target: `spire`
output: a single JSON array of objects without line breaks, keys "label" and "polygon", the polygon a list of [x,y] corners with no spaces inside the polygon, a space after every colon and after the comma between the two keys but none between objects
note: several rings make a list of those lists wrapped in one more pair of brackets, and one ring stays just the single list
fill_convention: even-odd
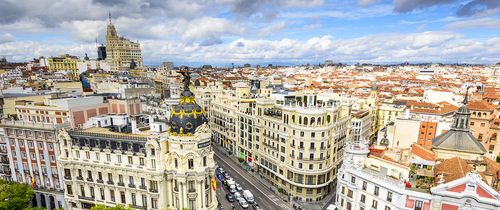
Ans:
[{"label": "spire", "polygon": [[466,88],[466,92],[463,102],[464,105],[467,105],[468,101],[468,92],[470,87],[471,89],[471,86],[469,86]]},{"label": "spire", "polygon": [[112,18],[110,10],[109,13],[109,24],[112,24],[112,20],[111,22]]}]

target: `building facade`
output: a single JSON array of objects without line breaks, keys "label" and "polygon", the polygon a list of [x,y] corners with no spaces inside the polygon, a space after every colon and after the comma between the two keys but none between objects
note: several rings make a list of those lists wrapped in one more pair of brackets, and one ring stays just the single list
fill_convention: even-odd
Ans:
[{"label": "building facade", "polygon": [[34,188],[35,196],[32,202],[32,206],[46,207],[47,209],[60,208],[65,208],[64,201],[64,192],[61,167],[57,157],[59,156],[58,143],[56,140],[57,130],[64,127],[69,127],[69,123],[55,125],[50,123],[35,123],[27,121],[15,121],[5,120],[1,123],[4,134],[2,137],[2,141],[6,146],[9,159],[11,175],[10,180],[17,182],[29,184]]},{"label": "building facade", "polygon": [[59,140],[61,147],[60,161],[64,171],[65,199],[68,209],[88,209],[97,204],[103,204],[107,206],[128,205],[135,209],[188,209],[215,210],[218,205],[213,185],[215,173],[215,164],[210,142],[211,132],[206,123],[204,112],[196,103],[194,96],[190,91],[185,89],[181,96],[179,104],[173,108],[168,125],[168,129],[159,129],[160,122],[149,122],[150,128],[143,131],[136,129],[137,123],[129,123],[129,119],[116,120],[114,125],[104,122],[108,118],[100,117],[95,118],[101,122],[92,123],[99,126],[81,130],[68,131],[62,130],[59,135]]},{"label": "building facade", "polygon": [[241,161],[245,161],[248,166],[258,171],[261,175],[279,188],[283,189],[290,197],[302,201],[317,201],[329,194],[334,187],[336,182],[337,169],[342,161],[342,146],[346,138],[351,117],[350,112],[351,104],[346,101],[335,100],[319,101],[315,94],[307,94],[292,96],[287,96],[282,99],[274,100],[270,98],[251,98],[249,86],[237,86],[235,92],[220,95],[211,101],[210,112],[210,127],[214,133],[214,140]]},{"label": "building facade", "polygon": [[135,63],[136,67],[143,67],[143,61],[141,53],[141,47],[139,43],[131,41],[123,37],[118,36],[117,32],[114,25],[111,21],[111,15],[109,18],[109,23],[107,27],[106,40],[106,61],[111,67],[111,71],[118,71],[130,69],[132,63]]}]

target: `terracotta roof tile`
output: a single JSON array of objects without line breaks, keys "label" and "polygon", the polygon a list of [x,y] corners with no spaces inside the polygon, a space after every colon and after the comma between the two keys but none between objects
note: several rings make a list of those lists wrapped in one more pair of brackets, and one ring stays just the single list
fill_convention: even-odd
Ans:
[{"label": "terracotta roof tile", "polygon": [[484,101],[472,101],[468,103],[467,106],[470,110],[479,110],[488,111],[492,111],[497,108],[496,107],[494,104]]},{"label": "terracotta roof tile", "polygon": [[411,153],[423,159],[430,161],[435,161],[436,159],[435,155],[432,151],[425,148],[417,144],[413,144],[411,149]]},{"label": "terracotta roof tile", "polygon": [[473,167],[469,165],[466,161],[461,158],[457,156],[456,157],[445,160],[441,163],[435,166],[435,177],[436,177],[435,181],[438,182],[439,180],[438,176],[442,174],[444,177],[444,183],[446,183],[459,179],[463,177],[469,172],[474,169],[473,168]]}]

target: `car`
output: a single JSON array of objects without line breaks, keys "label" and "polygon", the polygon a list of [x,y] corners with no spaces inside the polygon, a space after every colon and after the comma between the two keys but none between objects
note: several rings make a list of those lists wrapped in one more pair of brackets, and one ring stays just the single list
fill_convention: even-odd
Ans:
[{"label": "car", "polygon": [[227,172],[224,172],[223,174],[226,179],[229,179],[230,176],[229,175]]},{"label": "car", "polygon": [[236,183],[236,188],[238,191],[242,191],[243,190],[241,186],[240,185]]},{"label": "car", "polygon": [[229,189],[230,193],[234,193],[233,194],[237,192],[238,192],[236,188],[234,187],[230,187]]},{"label": "car", "polygon": [[225,208],[224,207],[220,207],[219,210],[225,210]]},{"label": "car", "polygon": [[238,201],[240,205],[243,209],[247,209],[249,206],[247,202],[244,198],[240,198],[239,200],[238,198]]},{"label": "car", "polygon": [[255,204],[252,205],[252,210],[262,210],[262,207],[261,209],[259,205],[255,203]]},{"label": "car", "polygon": [[235,198],[236,199],[243,198],[241,194],[238,192],[237,192],[233,193],[233,194]]},{"label": "car", "polygon": [[248,203],[253,204],[255,202],[253,194],[248,190],[244,190],[242,193],[243,196]]},{"label": "car", "polygon": [[226,195],[226,199],[230,202],[235,202],[236,200],[235,196],[229,193],[229,194]]}]

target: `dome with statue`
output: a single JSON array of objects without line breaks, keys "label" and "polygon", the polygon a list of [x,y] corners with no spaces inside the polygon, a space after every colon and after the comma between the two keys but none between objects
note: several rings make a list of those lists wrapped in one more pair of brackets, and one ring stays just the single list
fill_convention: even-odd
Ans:
[{"label": "dome with statue", "polygon": [[184,85],[184,90],[181,94],[179,104],[174,106],[171,111],[171,115],[168,122],[169,126],[169,133],[175,135],[187,135],[194,134],[197,128],[207,122],[207,119],[204,111],[202,107],[197,104],[193,93],[189,90],[190,82],[190,76],[188,71],[179,71],[184,77],[183,81]]}]

